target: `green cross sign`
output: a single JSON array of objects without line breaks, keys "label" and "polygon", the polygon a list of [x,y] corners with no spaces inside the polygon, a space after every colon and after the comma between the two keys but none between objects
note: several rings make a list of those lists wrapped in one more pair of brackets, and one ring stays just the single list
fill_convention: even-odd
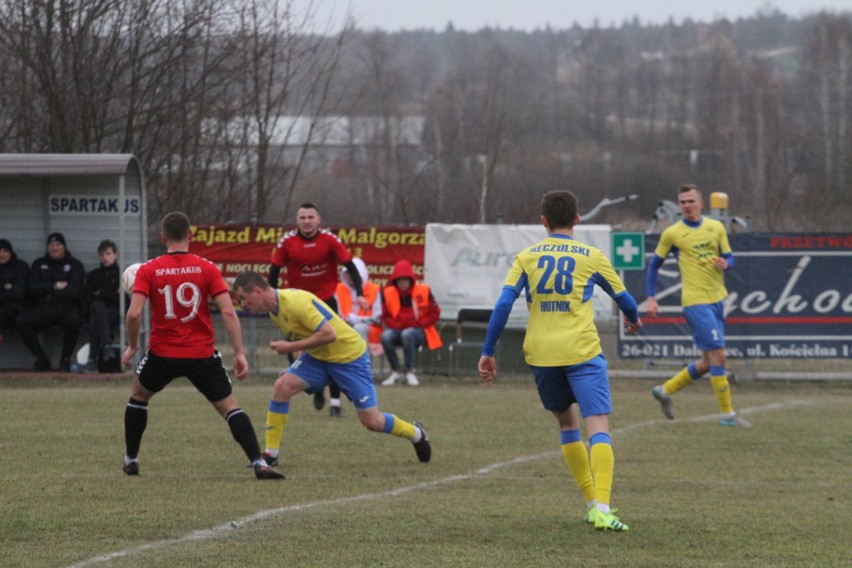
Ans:
[{"label": "green cross sign", "polygon": [[616,232],[612,234],[612,261],[613,267],[617,270],[645,270],[645,244],[644,233],[638,232]]}]

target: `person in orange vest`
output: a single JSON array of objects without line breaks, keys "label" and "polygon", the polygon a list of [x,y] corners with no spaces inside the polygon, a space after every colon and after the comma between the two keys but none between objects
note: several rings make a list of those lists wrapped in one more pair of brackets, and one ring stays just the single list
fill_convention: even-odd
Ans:
[{"label": "person in orange vest", "polygon": [[[388,386],[404,381],[411,386],[417,386],[419,382],[414,372],[416,350],[424,344],[431,350],[438,349],[443,345],[435,325],[440,317],[440,309],[435,300],[428,285],[417,281],[410,261],[400,260],[395,265],[387,286],[382,289],[382,318],[386,328],[381,335],[381,342],[392,371],[381,385]],[[400,365],[399,358],[395,350],[399,346],[403,348],[404,372]]]},{"label": "person in orange vest", "polygon": [[363,295],[369,306],[366,310],[357,301],[358,295],[347,266],[342,267],[340,274],[340,281],[337,286],[336,295],[338,310],[341,317],[355,329],[368,344],[380,344],[380,338],[383,328],[381,324],[381,315],[382,311],[380,293],[380,286],[369,280],[368,268],[362,259],[355,257],[351,261],[356,267],[361,279]]}]

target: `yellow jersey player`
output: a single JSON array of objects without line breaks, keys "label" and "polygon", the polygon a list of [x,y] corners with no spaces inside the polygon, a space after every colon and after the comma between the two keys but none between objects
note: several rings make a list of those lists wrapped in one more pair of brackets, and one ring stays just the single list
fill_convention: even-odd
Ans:
[{"label": "yellow jersey player", "polygon": [[296,352],[302,352],[291,365],[280,373],[275,383],[267,414],[264,459],[271,465],[277,464],[280,442],[289,414],[291,398],[304,390],[310,394],[321,391],[333,379],[355,406],[359,420],[368,430],[390,434],[410,440],[414,446],[418,459],[425,463],[431,459],[431,446],[423,426],[417,422],[409,423],[390,413],[379,413],[376,392],[366,343],[361,336],[326,304],[311,292],[295,289],[274,289],[259,273],[248,271],[238,276],[234,283],[234,289],[241,305],[252,313],[268,312],[271,319],[288,339],[270,342],[270,347],[281,355]]},{"label": "yellow jersey player", "polygon": [[[496,344],[517,298],[524,292],[529,316],[523,347],[524,357],[533,374],[541,402],[557,419],[561,435],[561,448],[564,459],[586,501],[587,509],[585,520],[600,530],[628,531],[628,526],[616,516],[610,506],[614,461],[608,418],[612,408],[607,369],[594,319],[594,309],[591,301],[593,288],[596,284],[615,300],[627,319],[626,328],[630,334],[641,327],[636,302],[626,289],[607,258],[600,250],[574,239],[573,228],[579,221],[577,197],[567,191],[550,191],[543,196],[541,204],[541,221],[549,233],[547,238],[517,253],[491,317],[478,368],[481,377],[489,384],[496,379]],[[588,453],[581,438],[577,404],[584,419],[590,447]]]},{"label": "yellow jersey player", "polygon": [[689,184],[679,187],[678,204],[684,219],[667,228],[662,234],[647,272],[647,313],[651,318],[658,315],[659,307],[655,297],[657,272],[670,251],[676,256],[682,282],[682,302],[684,316],[689,325],[701,356],[663,384],[653,387],[652,394],[659,402],[665,417],[674,419],[672,395],[709,371],[711,385],[716,395],[722,416],[720,423],[724,426],[747,427],[752,426],[733,410],[730,388],[726,373],[726,358],[724,336],[724,300],[727,296],[724,280],[724,271],[734,267],[734,259],[725,228],[721,222],[701,215],[704,204],[700,190],[697,186]]}]

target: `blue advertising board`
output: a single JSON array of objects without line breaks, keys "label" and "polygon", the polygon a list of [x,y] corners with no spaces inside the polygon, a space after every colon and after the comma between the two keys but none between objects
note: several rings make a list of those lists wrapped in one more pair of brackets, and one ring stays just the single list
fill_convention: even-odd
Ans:
[{"label": "blue advertising board", "polygon": [[[729,234],[736,265],[724,274],[729,295],[725,301],[725,336],[728,358],[849,358],[852,354],[852,233],[788,234]],[[622,321],[619,331],[618,351],[621,358],[668,358],[691,359],[699,356],[680,306],[681,282],[675,258],[670,254],[658,273],[656,298],[660,307],[659,318],[645,316],[646,272],[624,272],[622,276],[629,291],[637,298],[644,327],[635,335],[626,335]],[[647,234],[645,255],[651,257],[660,236]]]}]

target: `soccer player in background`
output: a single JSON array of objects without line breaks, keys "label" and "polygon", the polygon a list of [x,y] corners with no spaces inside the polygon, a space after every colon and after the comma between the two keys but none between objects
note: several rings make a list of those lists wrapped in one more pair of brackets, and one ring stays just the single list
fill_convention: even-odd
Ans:
[{"label": "soccer player in background", "polygon": [[724,271],[734,267],[734,259],[725,228],[721,222],[701,215],[704,203],[700,189],[696,185],[686,184],[679,188],[678,204],[684,218],[663,231],[647,272],[647,313],[651,318],[658,315],[659,307],[655,297],[657,273],[669,252],[674,251],[681,276],[683,313],[690,327],[701,356],[663,384],[654,387],[651,392],[661,406],[662,411],[667,418],[674,419],[672,395],[709,371],[711,385],[717,399],[722,416],[720,422],[722,426],[751,427],[750,423],[739,416],[733,409],[731,393],[726,371],[726,358],[724,338],[724,300],[728,294],[724,284]]},{"label": "soccer player in background", "polygon": [[[626,289],[607,258],[600,250],[575,240],[572,229],[579,221],[577,198],[569,191],[550,191],[541,200],[541,221],[549,233],[546,239],[517,253],[491,317],[478,367],[480,375],[487,384],[493,382],[497,375],[495,354],[496,345],[516,299],[524,291],[529,315],[523,346],[524,357],[532,372],[543,407],[552,412],[559,424],[563,457],[586,501],[587,509],[585,519],[599,530],[627,531],[629,527],[618,518],[610,506],[614,461],[608,418],[612,410],[607,367],[594,321],[594,311],[591,300],[593,286],[598,285],[613,298],[626,317],[628,334],[642,327],[635,300]],[[582,441],[575,401],[583,416],[590,447],[588,453]]]},{"label": "soccer player in background", "polygon": [[239,319],[232,304],[228,287],[215,265],[205,259],[188,252],[191,234],[189,217],[180,212],[171,212],[163,218],[161,236],[167,247],[167,253],[143,264],[138,270],[126,319],[128,345],[122,357],[123,364],[128,365],[137,353],[143,308],[146,301],[150,301],[151,331],[148,349],[137,365],[131,387],[131,395],[125,410],[125,433],[126,449],[123,470],[126,475],[139,475],[138,453],[147,423],[149,400],[176,378],[185,376],[227,422],[233,437],[246,453],[257,479],[277,479],[285,477],[264,461],[252,423],[233,394],[230,379],[222,364],[221,356],[214,348],[214,335],[208,299],[212,297],[221,314],[224,326],[234,351],[234,370],[238,380],[246,379],[248,372]]},{"label": "soccer player in background", "polygon": [[[333,233],[321,228],[321,218],[317,207],[312,203],[301,203],[297,211],[297,229],[284,234],[277,244],[272,255],[269,276],[269,282],[272,288],[278,288],[279,276],[282,268],[286,269],[288,287],[309,291],[337,312],[335,296],[338,280],[338,265],[344,265],[351,276],[353,285],[356,291],[358,303],[362,309],[368,309],[369,305],[363,294],[361,277],[356,266],[352,261],[353,256]],[[341,417],[340,389],[333,380],[329,382],[330,400],[330,417]],[[324,388],[314,393],[314,407],[320,411],[325,405]]]},{"label": "soccer player in background", "polygon": [[410,440],[414,446],[419,461],[425,463],[431,459],[431,446],[423,426],[417,422],[409,423],[390,413],[380,412],[366,343],[357,332],[326,304],[309,292],[296,289],[274,289],[257,272],[247,271],[238,276],[234,283],[234,289],[241,305],[253,313],[266,312],[288,339],[270,342],[270,347],[281,355],[300,351],[299,356],[289,367],[281,372],[275,383],[267,414],[265,460],[273,465],[277,464],[281,437],[289,416],[291,398],[302,391],[321,390],[333,378],[355,406],[359,420],[368,430],[389,434]]}]

